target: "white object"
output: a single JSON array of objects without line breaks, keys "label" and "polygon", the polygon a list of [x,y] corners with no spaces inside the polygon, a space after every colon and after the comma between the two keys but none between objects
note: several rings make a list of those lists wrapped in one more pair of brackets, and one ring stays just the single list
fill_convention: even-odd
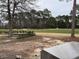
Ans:
[{"label": "white object", "polygon": [[68,42],[57,46],[51,47],[53,48],[47,48],[43,50],[47,52],[48,52],[48,53],[57,57],[60,59],[79,59],[79,42]]}]

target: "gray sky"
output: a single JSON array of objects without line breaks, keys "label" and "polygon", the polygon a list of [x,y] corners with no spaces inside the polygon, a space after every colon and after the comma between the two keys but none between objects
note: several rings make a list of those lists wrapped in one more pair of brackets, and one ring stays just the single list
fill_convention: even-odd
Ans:
[{"label": "gray sky", "polygon": [[[64,15],[69,15],[73,5],[73,0],[69,2],[67,2],[64,0],[63,2],[59,2],[59,0],[39,0],[37,3],[38,6],[39,4],[39,9],[43,10],[43,9],[47,8],[51,11],[53,16]],[[77,4],[79,1],[79,0],[77,0]]]}]

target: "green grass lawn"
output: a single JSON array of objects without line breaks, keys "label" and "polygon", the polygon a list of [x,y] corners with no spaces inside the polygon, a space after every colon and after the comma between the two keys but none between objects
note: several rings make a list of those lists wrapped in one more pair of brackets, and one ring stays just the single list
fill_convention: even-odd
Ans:
[{"label": "green grass lawn", "polygon": [[[71,33],[71,29],[31,29],[32,31],[37,32],[50,33],[68,33],[66,34]],[[79,29],[77,29],[75,30],[76,34],[79,34]],[[29,30],[30,30],[30,29],[29,28]]]},{"label": "green grass lawn", "polygon": [[[71,29],[14,29],[14,31],[32,31],[37,32],[41,33],[39,32],[46,33],[68,33],[66,34],[71,33]],[[8,29],[0,29],[0,32],[8,32]],[[79,34],[79,29],[77,29],[75,30],[76,34]]]}]

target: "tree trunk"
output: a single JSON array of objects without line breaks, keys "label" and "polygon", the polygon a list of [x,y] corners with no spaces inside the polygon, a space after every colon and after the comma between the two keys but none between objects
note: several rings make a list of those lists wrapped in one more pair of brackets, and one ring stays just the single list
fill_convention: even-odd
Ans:
[{"label": "tree trunk", "polygon": [[[10,0],[8,0],[8,20],[9,20],[9,37],[12,37],[13,34],[13,30],[12,29],[13,29],[13,22],[14,22],[14,13],[15,13],[15,7],[16,7],[16,3],[15,0],[14,0],[13,11],[11,15],[11,12],[10,12]],[[12,16],[11,16],[12,15]]]},{"label": "tree trunk", "polygon": [[76,0],[74,0],[73,7],[72,18],[72,26],[71,37],[75,37],[75,23],[76,11]]},{"label": "tree trunk", "polygon": [[10,0],[8,0],[8,6],[7,4],[8,10],[8,14],[9,26],[9,37],[12,37],[12,23],[11,18],[10,7]]},{"label": "tree trunk", "polygon": [[14,0],[13,6],[12,17],[12,26],[15,27],[15,23],[16,21],[14,19],[15,10],[16,6],[16,1]]}]

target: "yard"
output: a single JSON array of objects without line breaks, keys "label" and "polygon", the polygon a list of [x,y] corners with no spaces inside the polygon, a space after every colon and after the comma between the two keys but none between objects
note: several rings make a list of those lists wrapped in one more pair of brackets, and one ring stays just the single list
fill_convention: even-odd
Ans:
[{"label": "yard", "polygon": [[[79,12],[78,14],[79,10],[79,5],[78,5],[79,3],[76,3],[76,0],[70,1],[66,0],[68,1],[57,0],[59,1],[53,0],[44,1],[39,0],[41,1],[33,0],[12,0],[14,1],[10,0],[0,0],[0,7],[1,5],[0,10],[0,59],[42,59],[40,58],[41,56],[41,50],[44,50],[42,49],[47,48],[62,44],[67,42],[74,41],[75,41],[79,42],[79,29],[76,28],[79,28]],[[74,34],[74,30],[75,28],[75,32]],[[45,6],[44,4],[45,2]],[[76,11],[77,9],[77,13]],[[72,27],[72,31],[71,29]],[[16,29],[17,28],[19,29]],[[26,29],[27,28],[29,29]],[[40,29],[41,28],[43,29]],[[45,28],[47,29],[44,29]]]},{"label": "yard", "polygon": [[[5,33],[1,33],[0,38],[0,58],[11,59],[13,59],[17,56],[19,56],[23,58],[24,59],[40,59],[40,51],[44,48],[46,48],[61,44],[62,44],[69,41],[74,41],[72,40],[77,41],[79,41],[79,35],[76,35],[78,37],[73,39],[70,37],[69,31],[70,33],[70,29],[58,29],[60,30],[56,29],[31,29],[33,30],[29,29],[18,29],[18,31],[34,31],[36,34],[36,36],[29,37],[27,38],[17,39],[13,37],[14,38],[8,38],[6,34]],[[7,30],[3,29],[5,30],[0,29],[0,33],[2,30],[2,32],[9,31]],[[77,30],[76,28],[76,32],[79,34],[78,32],[79,32],[78,28]],[[15,28],[14,31],[17,31]]]},{"label": "yard", "polygon": [[[37,33],[42,33],[40,32],[45,33],[63,33],[67,34],[71,33],[71,29],[13,29],[13,31],[33,31]],[[0,29],[0,33],[6,33],[10,30],[7,29]],[[75,33],[78,34],[79,34],[79,29],[75,29]]]},{"label": "yard", "polygon": [[[36,36],[25,38],[21,39],[17,39],[13,37],[14,38],[10,38],[2,36],[0,38],[0,58],[9,59],[13,59],[17,56],[19,56],[23,58],[24,59],[40,59],[40,51],[44,48],[46,48],[61,44],[62,44],[68,41],[74,41],[72,40],[76,41],[79,41],[78,39],[79,39],[78,37],[73,39],[69,37],[69,34],[65,33],[61,34],[63,33],[51,33],[54,31],[58,32],[55,30],[52,31],[52,29],[46,29],[40,30],[40,33],[39,30],[33,30],[35,29],[31,30],[36,32]],[[68,31],[65,29],[64,29],[65,31],[62,32]],[[48,32],[49,33],[46,32],[47,30]],[[26,30],[25,28],[24,30]]]}]

